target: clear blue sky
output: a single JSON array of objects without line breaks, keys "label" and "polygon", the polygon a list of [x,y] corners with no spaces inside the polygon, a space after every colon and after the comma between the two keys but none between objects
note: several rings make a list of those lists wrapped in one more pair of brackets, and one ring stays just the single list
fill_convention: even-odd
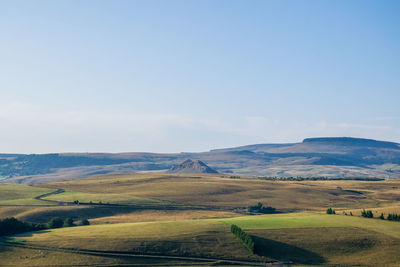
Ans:
[{"label": "clear blue sky", "polygon": [[208,1],[204,0],[160,1],[0,1],[0,152],[38,153],[75,151],[92,152],[152,151],[158,152],[203,151],[216,148],[258,143],[297,142],[306,137],[323,136],[353,136],[400,142],[400,1],[250,1]]}]

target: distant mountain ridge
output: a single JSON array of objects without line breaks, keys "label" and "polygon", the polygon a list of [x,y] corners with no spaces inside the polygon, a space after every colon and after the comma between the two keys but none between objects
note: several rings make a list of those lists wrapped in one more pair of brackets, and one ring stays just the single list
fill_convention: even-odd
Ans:
[{"label": "distant mountain ridge", "polygon": [[[217,149],[200,153],[174,153],[170,154],[152,153],[81,153],[29,155],[23,154],[0,154],[0,181],[12,183],[36,183],[64,179],[76,179],[104,173],[127,173],[146,170],[167,170],[187,159],[205,162],[221,173],[232,173],[238,175],[292,177],[300,176],[305,177],[321,177],[348,178],[352,177],[367,178],[382,178],[389,179],[400,178],[400,144],[394,142],[380,141],[368,139],[345,137],[322,137],[318,138],[307,138],[298,143],[278,144],[258,144],[222,149]],[[197,165],[202,166],[198,161]]]},{"label": "distant mountain ridge", "polygon": [[319,138],[307,138],[303,140],[303,143],[318,142],[324,142],[333,144],[344,145],[359,146],[380,147],[393,148],[397,149],[400,148],[400,144],[393,142],[383,141],[379,141],[371,139],[356,138],[350,137],[331,137],[327,138],[325,137],[321,137]]}]

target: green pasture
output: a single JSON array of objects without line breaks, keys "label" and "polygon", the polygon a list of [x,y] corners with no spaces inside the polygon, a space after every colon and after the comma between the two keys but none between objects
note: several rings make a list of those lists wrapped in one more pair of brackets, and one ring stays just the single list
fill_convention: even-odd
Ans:
[{"label": "green pasture", "polygon": [[[276,260],[289,260],[299,264],[312,265],[330,265],[351,266],[361,263],[366,266],[392,266],[400,260],[400,223],[340,215],[332,215],[305,213],[280,214],[238,217],[237,218],[171,221],[108,224],[56,229],[46,231],[16,235],[15,239],[30,244],[61,248],[91,249],[109,251],[128,251],[142,253],[153,253],[177,255],[188,255],[210,257],[220,257],[271,261]],[[252,236],[256,244],[256,255],[251,255],[229,230],[231,223],[239,226]]]},{"label": "green pasture", "polygon": [[23,184],[0,184],[0,205],[51,205],[51,203],[47,203],[39,200],[35,200],[34,197],[47,193],[54,191],[54,189],[50,188],[35,187]]},{"label": "green pasture", "polygon": [[286,214],[276,214],[268,215],[248,216],[224,219],[218,219],[218,221],[227,223],[228,224],[235,224],[244,229],[271,229],[294,228],[307,228],[330,227],[355,227],[367,229],[391,236],[396,238],[400,238],[400,222],[386,221],[375,219],[371,219],[353,216],[334,215],[330,215],[310,213],[288,213]]}]

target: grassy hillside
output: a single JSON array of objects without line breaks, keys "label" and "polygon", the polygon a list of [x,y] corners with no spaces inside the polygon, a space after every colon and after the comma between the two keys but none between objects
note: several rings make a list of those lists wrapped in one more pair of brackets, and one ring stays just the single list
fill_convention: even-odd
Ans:
[{"label": "grassy hillside", "polygon": [[244,229],[273,229],[296,228],[334,227],[343,227],[362,228],[394,237],[400,239],[400,222],[385,221],[374,219],[370,219],[352,216],[332,215],[309,213],[288,213],[286,214],[278,214],[254,216],[248,216],[224,219],[218,219],[218,221],[224,222],[230,224],[235,224]]},{"label": "grassy hillside", "polygon": [[36,196],[54,191],[55,190],[50,188],[35,187],[24,185],[4,184],[0,184],[0,205],[48,205],[50,204],[34,199]]},{"label": "grassy hillside", "polygon": [[168,205],[232,209],[237,208],[243,208],[260,202],[277,208],[283,211],[306,210],[322,211],[329,207],[348,209],[375,207],[381,207],[395,205],[400,197],[400,180],[382,181],[272,181],[249,178],[233,179],[228,176],[220,175],[204,175],[132,174],[130,175],[107,175],[72,181],[55,182],[45,185],[57,188],[63,188],[69,192],[48,196],[47,199],[71,202],[75,200],[108,203],[159,205]]},{"label": "grassy hillside", "polygon": [[217,257],[243,259],[257,259],[258,257],[251,254],[235,238],[231,233],[228,225],[217,221],[199,220],[187,220],[189,221],[130,223],[102,225],[94,225],[81,227],[57,229],[49,231],[44,231],[35,233],[21,234],[16,236],[17,241],[24,241],[24,243],[51,247],[80,249],[104,251],[109,251],[128,252],[188,256]]},{"label": "grassy hillside", "polygon": [[269,257],[290,260],[298,263],[309,264],[338,264],[346,266],[360,265],[373,266],[395,266],[400,260],[400,223],[349,216],[333,215],[323,215],[303,213],[295,213],[293,214],[286,214],[243,217],[219,220],[219,221],[231,224],[236,224],[252,235],[258,248],[258,254]]},{"label": "grassy hillside", "polygon": [[259,250],[258,254],[268,257],[291,261],[298,264],[344,266],[396,266],[400,260],[398,252],[400,248],[400,240],[390,236],[360,228],[344,227],[332,227],[328,228],[297,228],[266,230],[253,229],[246,231],[252,236]]},{"label": "grassy hillside", "polygon": [[105,224],[116,223],[139,222],[162,221],[171,221],[192,220],[214,218],[222,218],[237,217],[238,213],[227,211],[220,211],[198,210],[138,210],[123,214],[119,214],[112,216],[108,216],[104,217],[96,218],[90,220],[91,224]]},{"label": "grassy hillside", "polygon": [[30,249],[0,246],[1,260],[1,267],[20,267],[33,266],[37,267],[50,266],[73,266],[86,267],[99,266],[103,267],[138,266],[138,267],[145,266],[195,266],[204,266],[204,263],[195,263],[192,261],[188,261],[165,259],[122,257],[117,257],[81,254],[65,252],[43,250],[39,249]]},{"label": "grassy hillside", "polygon": [[[370,266],[395,266],[400,260],[400,223],[375,219],[368,219],[356,216],[361,209],[373,209],[375,213],[383,211],[394,212],[399,209],[400,180],[384,181],[275,181],[214,174],[174,174],[144,173],[125,175],[103,175],[80,180],[65,181],[33,186],[21,185],[5,185],[0,188],[1,200],[10,204],[23,202],[23,206],[0,206],[0,218],[14,216],[25,221],[46,222],[55,216],[77,220],[87,217],[92,225],[48,230],[17,235],[12,239],[25,244],[53,248],[80,250],[93,250],[106,252],[139,253],[262,261],[292,261],[298,264],[353,266],[358,264]],[[43,251],[36,249],[13,248],[0,245],[0,255],[8,265],[12,265],[11,259],[17,259],[18,265],[32,262],[32,266],[68,264],[61,257],[72,258],[70,251]],[[80,255],[71,262],[76,264],[120,266],[124,264],[159,265],[198,264],[198,262],[142,259],[138,261],[119,256],[91,255]],[[236,224],[252,237],[256,244],[256,254],[251,254],[230,231],[230,224]],[[85,203],[102,201],[102,205],[65,205],[41,206],[50,204],[34,198],[39,195],[54,191],[59,188],[67,191],[45,197],[52,200],[71,202],[78,200]],[[267,215],[249,215],[245,207],[259,203],[277,208],[280,213]],[[326,207],[333,207],[339,215],[325,215]],[[343,216],[343,212],[352,210],[355,216]],[[107,204],[125,204],[120,207]],[[23,255],[20,259],[15,253]]]},{"label": "grassy hillside", "polygon": [[[361,264],[369,266],[394,266],[400,259],[398,252],[400,248],[400,223],[338,215],[322,215],[306,213],[292,213],[275,215],[249,216],[226,219],[219,219],[133,223],[101,225],[59,229],[34,233],[22,234],[15,237],[16,241],[37,245],[61,248],[87,249],[92,250],[133,252],[175,255],[192,255],[208,257],[220,257],[263,261],[284,260],[292,261],[299,264],[332,264],[346,266]],[[252,236],[256,244],[256,255],[251,255],[238,240],[233,237],[229,230],[230,224],[235,224],[239,226]]]}]

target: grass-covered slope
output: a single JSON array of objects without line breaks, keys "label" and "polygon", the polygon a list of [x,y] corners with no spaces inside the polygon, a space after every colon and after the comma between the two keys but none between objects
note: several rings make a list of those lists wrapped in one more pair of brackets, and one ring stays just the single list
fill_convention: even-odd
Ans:
[{"label": "grass-covered slope", "polygon": [[380,206],[397,205],[397,200],[400,196],[400,180],[384,181],[272,181],[257,179],[233,179],[229,176],[210,174],[187,174],[183,175],[173,174],[152,174],[107,175],[72,181],[55,182],[45,185],[68,190],[64,193],[50,196],[45,199],[74,202],[74,200],[95,202],[102,201],[102,203],[143,204],[157,206],[176,206],[224,208],[242,208],[262,202],[267,205],[272,206],[282,211],[299,210],[310,210],[321,211],[329,207],[353,209]]},{"label": "grass-covered slope", "polygon": [[[47,266],[56,267],[76,267],[94,267],[92,266],[101,267],[114,267],[127,266],[131,267],[138,266],[136,267],[151,266],[195,266],[194,261],[188,261],[165,259],[144,258],[130,257],[114,257],[107,255],[102,256],[100,255],[89,255],[67,252],[38,249],[24,248],[4,246],[0,246],[1,259],[0,263],[2,267],[42,267]],[[196,265],[197,266],[205,266],[202,264]]]},{"label": "grass-covered slope", "polygon": [[[299,264],[324,265],[328,264],[346,266],[362,265],[367,266],[395,266],[400,260],[400,223],[338,215],[323,215],[303,213],[239,217],[238,218],[179,221],[171,221],[144,223],[132,223],[101,225],[59,229],[34,233],[22,234],[15,237],[17,241],[27,244],[61,248],[66,248],[143,253],[151,253],[169,255],[183,255],[266,261],[280,260],[289,261]],[[256,254],[252,255],[230,232],[230,224],[236,224],[252,237],[256,245]]]},{"label": "grass-covered slope", "polygon": [[50,204],[39,200],[33,199],[37,196],[48,193],[49,193],[55,190],[50,188],[35,187],[26,185],[4,184],[0,184],[0,205],[48,205]]},{"label": "grass-covered slope", "polygon": [[103,251],[125,252],[149,254],[185,256],[195,256],[212,258],[255,259],[259,258],[253,255],[234,238],[230,231],[230,227],[226,224],[217,221],[199,220],[190,220],[188,221],[132,223],[101,225],[97,225],[69,228],[56,229],[33,233],[21,234],[16,236],[15,240],[26,244],[44,246],[48,247]]},{"label": "grass-covered slope", "polygon": [[301,213],[269,215],[223,219],[218,221],[235,224],[241,227],[253,237],[256,244],[258,254],[267,257],[283,259],[303,264],[330,264],[344,266],[360,265],[365,266],[395,266],[400,260],[400,223],[349,216],[333,215],[324,215]]},{"label": "grass-covered slope", "polygon": [[221,219],[217,220],[230,224],[235,224],[244,229],[274,229],[297,228],[335,227],[351,227],[362,228],[394,237],[400,239],[400,223],[375,219],[370,219],[352,216],[332,215],[309,213],[287,213],[285,214],[278,214],[254,216],[246,216],[233,218]]},{"label": "grass-covered slope", "polygon": [[[41,186],[9,185],[0,188],[0,193],[4,193],[1,200],[11,204],[21,202],[25,206],[0,206],[0,217],[16,216],[20,219],[33,222],[46,222],[55,216],[77,220],[88,218],[92,225],[48,230],[17,235],[13,240],[23,244],[51,248],[113,252],[184,256],[264,261],[292,261],[299,264],[353,266],[358,264],[370,266],[395,266],[400,260],[400,222],[341,215],[346,211],[353,210],[355,216],[361,208],[393,211],[398,207],[400,181],[273,181],[251,178],[242,178],[211,174],[163,174],[147,173],[143,174],[97,176],[80,180],[57,182]],[[26,263],[30,258],[32,265],[67,264],[53,255],[64,255],[68,259],[71,251],[49,251],[43,256],[39,250],[0,246],[0,259],[7,257],[6,263],[10,265],[10,259],[16,259],[15,252],[29,257],[18,260],[18,264]],[[256,254],[252,255],[230,231],[231,224],[237,225],[253,238],[256,245]],[[65,206],[61,203],[57,206],[38,206],[50,203],[34,198],[45,193],[52,192],[60,188],[67,191],[63,193],[50,195],[46,199],[71,202],[76,200],[87,203],[91,201],[97,205],[84,204]],[[259,202],[278,209],[279,214],[243,216],[247,213],[246,207]],[[105,255],[79,255],[76,264],[99,264]],[[133,264],[122,256],[110,257],[103,264],[116,265]],[[153,265],[178,265],[172,262],[155,260],[139,263]],[[333,207],[339,215],[326,215],[326,207]],[[119,206],[107,205],[107,201],[112,204],[125,204]],[[299,212],[287,213],[294,210]]]}]

